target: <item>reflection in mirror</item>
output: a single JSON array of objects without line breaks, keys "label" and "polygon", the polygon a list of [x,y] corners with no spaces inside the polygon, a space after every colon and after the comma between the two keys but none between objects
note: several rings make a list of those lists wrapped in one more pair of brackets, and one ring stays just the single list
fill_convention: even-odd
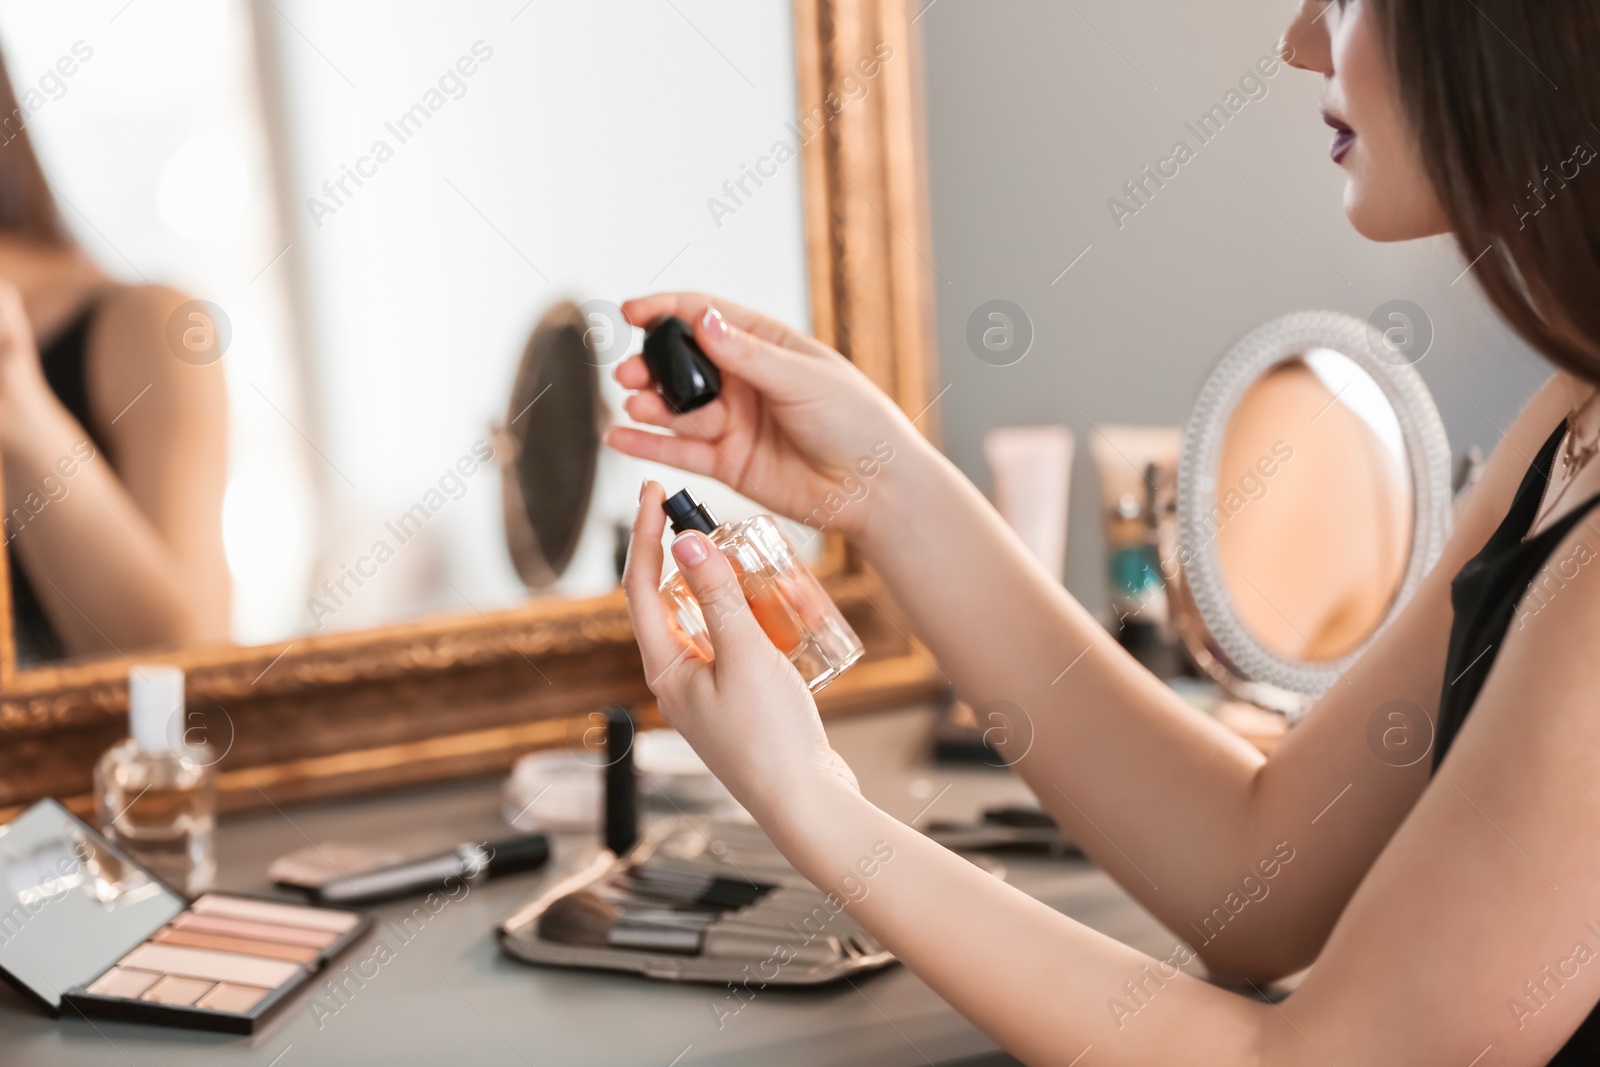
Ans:
[{"label": "reflection in mirror", "polygon": [[[33,396],[51,398],[0,421],[19,663],[229,642],[256,644],[443,613],[472,615],[542,595],[590,596],[616,587],[616,525],[630,519],[647,465],[612,454],[555,460],[560,471],[516,471],[519,492],[561,478],[566,516],[506,514],[502,426],[556,449],[573,411],[527,396],[529,430],[511,424],[519,364],[536,323],[566,300],[580,307],[586,331],[612,331],[593,367],[600,419],[627,422],[609,367],[639,346],[639,335],[599,303],[662,288],[716,291],[805,329],[810,314],[799,153],[820,127],[797,119],[792,14],[788,4],[630,5],[624,30],[610,5],[453,6],[398,20],[378,0],[331,5],[302,0],[176,0],[158,5],[9,5],[0,7],[0,37],[15,98],[0,160],[0,279],[22,290],[22,316],[0,315],[0,331],[33,330],[44,362]],[[508,521],[569,542],[543,570],[507,539]],[[707,481],[668,475],[733,521],[759,509]],[[587,491],[565,484],[587,469]]]},{"label": "reflection in mirror", "polygon": [[265,278],[233,326],[210,305],[187,302],[203,278],[219,279],[205,295],[233,303],[231,278],[243,274],[237,288],[271,256],[271,217],[249,212],[244,194],[250,169],[264,169],[265,145],[252,126],[224,130],[217,119],[252,106],[241,12],[183,4],[165,41],[160,27],[121,24],[109,34],[103,10],[9,4],[0,13],[6,67],[0,89],[0,330],[5,338],[0,450],[4,454],[5,520],[17,654],[20,662],[228,640],[231,588],[221,528],[230,457],[248,475],[259,452],[284,445],[269,429],[256,448],[234,448],[247,424],[229,410],[221,353],[254,367],[281,324],[281,288]]},{"label": "reflection in mirror", "polygon": [[580,309],[565,301],[547,313],[530,338],[517,373],[505,425],[496,433],[496,451],[502,461],[502,497],[507,545],[519,575],[530,589],[543,589],[560,579],[577,550],[590,505],[600,444],[602,410],[599,397],[598,354],[589,348],[587,323]]},{"label": "reflection in mirror", "polygon": [[1247,389],[1226,429],[1217,481],[1215,538],[1222,579],[1241,621],[1270,651],[1294,660],[1326,663],[1355,651],[1382,624],[1404,579],[1413,537],[1413,492],[1399,420],[1377,382],[1346,356],[1316,348],[1269,371]]}]

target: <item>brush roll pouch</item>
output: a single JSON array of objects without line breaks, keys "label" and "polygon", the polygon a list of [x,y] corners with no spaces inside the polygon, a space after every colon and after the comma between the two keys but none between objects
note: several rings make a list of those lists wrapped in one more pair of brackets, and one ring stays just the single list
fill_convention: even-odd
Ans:
[{"label": "brush roll pouch", "polygon": [[[502,951],[516,959],[537,965],[631,972],[659,980],[721,984],[753,980],[765,987],[820,985],[888,966],[896,959],[847,913],[839,898],[820,891],[793,869],[754,823],[691,817],[662,821],[620,859],[606,852],[526,903],[496,930]],[[605,887],[607,893],[659,884],[696,884],[701,881],[762,891],[754,901],[721,911],[716,921],[706,929],[701,954],[561,943],[543,939],[539,933],[539,918],[557,899],[581,889]],[[967,857],[1001,878],[1004,870],[986,857]]]}]

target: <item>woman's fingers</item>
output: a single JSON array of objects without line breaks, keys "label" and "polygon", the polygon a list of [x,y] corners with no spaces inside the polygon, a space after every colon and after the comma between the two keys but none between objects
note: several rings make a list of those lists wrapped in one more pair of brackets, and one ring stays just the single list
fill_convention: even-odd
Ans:
[{"label": "woman's fingers", "polygon": [[[623,308],[634,323],[652,323],[665,314],[689,315],[696,340],[708,357],[734,381],[724,380],[724,404],[715,403],[685,416],[671,410],[654,390],[650,373],[641,356],[632,356],[618,365],[614,375],[619,384],[635,393],[624,402],[627,412],[637,421],[696,436],[719,439],[729,427],[731,414],[726,407],[727,395],[745,386],[781,405],[824,400],[837,383],[828,379],[842,358],[819,343],[734,305],[711,305],[701,294],[663,294],[628,302]],[[788,344],[770,339],[774,332],[784,337]]]},{"label": "woman's fingers", "polygon": [[772,648],[751,610],[731,565],[721,551],[714,546],[706,535],[697,531],[686,531],[672,542],[672,552],[680,567],[680,571],[701,608],[715,657],[719,662],[726,663],[761,650],[761,642]]},{"label": "woman's fingers", "polygon": [[660,463],[693,473],[700,474],[726,481],[730,472],[724,469],[721,455],[711,442],[699,438],[671,435],[655,434],[629,427],[611,427],[604,435],[604,443],[619,452],[640,459]]},{"label": "woman's fingers", "polygon": [[720,439],[728,428],[729,412],[726,404],[714,402],[684,415],[672,410],[658,394],[652,391],[634,393],[624,400],[624,409],[634,421],[669,429],[679,434],[715,440]]},{"label": "woman's fingers", "polygon": [[707,308],[714,305],[736,326],[770,343],[814,356],[831,353],[831,349],[815,339],[780,322],[738,304],[711,297],[703,293],[687,292],[654,294],[625,302],[622,306],[625,315],[633,325],[647,328],[664,316],[674,315],[693,325],[702,318]]},{"label": "woman's fingers", "polygon": [[695,323],[695,336],[702,349],[719,368],[742,379],[773,400],[781,402],[808,399],[827,388],[822,379],[825,364],[817,359],[763,339],[735,324],[716,307],[709,307]]},{"label": "woman's fingers", "polygon": [[624,302],[621,309],[632,324],[647,329],[663,317],[676,316],[692,324],[703,315],[707,307],[715,303],[744,328],[753,330],[758,329],[780,334],[790,332],[786,326],[741,305],[714,299],[707,294],[696,292],[655,293]]},{"label": "woman's fingers", "polygon": [[648,391],[631,394],[624,399],[623,408],[630,418],[641,423],[669,428],[676,414],[670,410],[663,399],[655,392]]},{"label": "woman's fingers", "polygon": [[646,677],[652,688],[670,670],[689,657],[684,654],[689,647],[673,630],[669,622],[666,606],[659,593],[663,559],[661,539],[666,519],[661,507],[665,493],[657,482],[649,481],[644,484],[633,528],[623,580],[623,586],[637,642],[640,648]]},{"label": "woman's fingers", "polygon": [[635,354],[621,361],[613,372],[615,380],[627,390],[642,390],[650,388],[653,384],[650,372],[641,355]]}]

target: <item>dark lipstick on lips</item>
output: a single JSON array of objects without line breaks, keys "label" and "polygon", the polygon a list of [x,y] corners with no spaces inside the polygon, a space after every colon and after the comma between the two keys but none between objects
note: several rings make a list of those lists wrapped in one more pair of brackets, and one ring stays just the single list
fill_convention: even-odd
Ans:
[{"label": "dark lipstick on lips", "polygon": [[1330,150],[1331,157],[1335,163],[1340,163],[1355,142],[1356,135],[1353,129],[1345,123],[1328,112],[1323,110],[1322,115],[1326,124],[1336,131]]}]

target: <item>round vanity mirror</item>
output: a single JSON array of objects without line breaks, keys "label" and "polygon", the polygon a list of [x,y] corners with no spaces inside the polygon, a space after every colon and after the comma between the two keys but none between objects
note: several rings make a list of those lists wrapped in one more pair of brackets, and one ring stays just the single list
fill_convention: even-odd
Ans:
[{"label": "round vanity mirror", "polygon": [[1220,361],[1205,384],[1184,432],[1175,508],[1163,539],[1163,559],[1174,560],[1173,601],[1178,627],[1200,666],[1238,697],[1295,716],[1327,689],[1397,614],[1437,559],[1450,530],[1450,450],[1433,400],[1414,367],[1402,364],[1377,330],[1356,318],[1325,311],[1293,313],[1253,331]]}]

